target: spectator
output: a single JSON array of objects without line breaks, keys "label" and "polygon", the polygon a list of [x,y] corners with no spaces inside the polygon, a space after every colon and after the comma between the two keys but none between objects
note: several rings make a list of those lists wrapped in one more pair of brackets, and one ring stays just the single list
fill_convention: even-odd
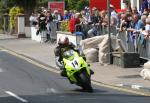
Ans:
[{"label": "spectator", "polygon": [[139,19],[141,15],[139,13],[137,9],[138,8],[134,6],[133,8],[132,6],[132,15],[137,14],[138,16]]},{"label": "spectator", "polygon": [[128,6],[126,12],[127,13],[132,14],[132,10],[131,6]]},{"label": "spectator", "polygon": [[90,28],[88,24],[91,22],[90,19],[90,15],[87,13],[90,11],[86,10],[82,10],[81,12],[81,16],[82,16],[80,20],[81,20],[82,26],[82,31],[85,37],[86,39],[87,37],[87,32]]},{"label": "spectator", "polygon": [[142,15],[146,15],[147,17],[149,14],[149,13],[148,9],[144,9],[143,13],[142,14]]},{"label": "spectator", "polygon": [[95,24],[99,23],[100,19],[100,16],[98,11],[96,7],[93,7],[91,17],[91,21],[94,25]]},{"label": "spectator", "polygon": [[47,23],[52,22],[54,18],[53,17],[51,11],[52,10],[47,10],[47,15],[46,13],[47,18],[46,22],[47,20]]},{"label": "spectator", "polygon": [[108,13],[106,13],[106,15],[100,20],[102,21],[101,24],[103,26],[107,26],[108,24]]},{"label": "spectator", "polygon": [[30,26],[36,26],[38,23],[37,17],[35,13],[32,13],[30,17],[29,16]]},{"label": "spectator", "polygon": [[120,22],[121,22],[119,27],[119,31],[121,31],[126,30],[128,22],[128,19],[126,14],[124,13],[122,13],[120,17]]},{"label": "spectator", "polygon": [[84,9],[86,17],[88,21],[88,23],[91,22],[90,14],[90,10],[89,7],[85,7],[85,9]]},{"label": "spectator", "polygon": [[143,0],[141,6],[141,13],[145,12],[144,11],[144,10],[148,10],[148,1],[147,0]]},{"label": "spectator", "polygon": [[145,32],[146,32],[145,35],[146,37],[150,38],[150,18],[148,18],[146,19]]},{"label": "spectator", "polygon": [[150,34],[150,19],[148,18],[146,18],[145,23],[146,23],[145,28],[142,28],[144,29],[140,32],[142,33],[140,34],[138,39],[139,39],[140,44],[144,47],[146,47],[146,39],[149,38]]},{"label": "spectator", "polygon": [[61,14],[57,11],[59,10],[54,10],[53,16],[53,20],[58,22],[62,20]]},{"label": "spectator", "polygon": [[118,14],[117,14],[113,5],[110,5],[111,17],[111,25],[113,26],[117,26],[119,20],[118,19]]},{"label": "spectator", "polygon": [[48,42],[51,38],[51,24],[53,21],[53,17],[50,10],[48,10],[46,16],[46,20],[47,26],[46,24],[47,30],[47,40],[44,42]]},{"label": "spectator", "polygon": [[142,15],[140,20],[138,22],[138,30],[143,30],[145,27],[145,23],[147,16],[146,15]]},{"label": "spectator", "polygon": [[87,25],[89,23],[88,20],[88,16],[87,18],[86,13],[83,9],[83,11],[81,11],[81,17],[82,15],[81,21],[82,23]]},{"label": "spectator", "polygon": [[[73,33],[76,31],[80,31],[79,28],[74,27],[78,24],[80,24],[80,18],[79,20],[80,13],[77,13],[70,19],[69,30],[72,34]],[[76,30],[77,29],[79,30]]]},{"label": "spectator", "polygon": [[132,24],[133,31],[136,30],[140,29],[139,28],[139,24],[138,26],[139,19],[138,14],[134,14],[133,17],[133,26]]},{"label": "spectator", "polygon": [[150,0],[146,0],[148,1],[148,10],[150,10]]},{"label": "spectator", "polygon": [[88,29],[88,33],[87,37],[92,37],[97,35],[97,25],[99,25],[101,20],[100,15],[100,11],[95,7],[93,7],[92,10],[91,21],[92,27],[89,31]]},{"label": "spectator", "polygon": [[131,28],[132,26],[133,18],[132,13],[130,14],[131,13],[126,13],[127,19],[126,23],[127,22],[126,28]]},{"label": "spectator", "polygon": [[117,28],[120,28],[121,24],[122,14],[124,13],[120,12],[118,14],[118,19]]},{"label": "spectator", "polygon": [[59,22],[62,20],[62,16],[61,15],[58,11],[59,10],[54,10],[53,16],[53,20],[56,24],[57,28],[58,31],[59,27],[57,26],[59,26]]},{"label": "spectator", "polygon": [[130,27],[128,27],[128,32],[129,30],[128,34],[128,38],[127,42],[131,42],[135,44],[133,45],[136,45],[136,41],[135,43],[136,38],[135,38],[138,33],[139,35],[139,32],[137,32],[139,28],[138,22],[139,20],[138,14],[134,14],[133,17],[133,19],[130,25]]},{"label": "spectator", "polygon": [[107,13],[106,14],[106,10],[102,10],[100,13],[100,17],[102,21],[103,21],[103,20],[105,17]]},{"label": "spectator", "polygon": [[66,11],[65,9],[64,14],[63,20],[70,20],[70,18],[69,14],[67,10]]},{"label": "spectator", "polygon": [[36,33],[38,36],[39,32],[40,32],[47,29],[46,26],[46,10],[43,10],[40,14],[38,18],[39,24],[39,28]]},{"label": "spectator", "polygon": [[71,18],[74,14],[72,10],[70,10],[68,14],[70,19],[71,19]]}]

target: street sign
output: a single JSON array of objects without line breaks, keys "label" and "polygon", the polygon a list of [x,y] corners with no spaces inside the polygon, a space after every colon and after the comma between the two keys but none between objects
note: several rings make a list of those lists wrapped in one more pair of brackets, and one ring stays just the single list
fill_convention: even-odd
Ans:
[{"label": "street sign", "polygon": [[48,8],[52,11],[50,12],[54,12],[54,10],[58,10],[59,14],[60,12],[62,16],[64,15],[65,5],[66,4],[62,1],[58,2],[59,1],[54,1],[52,2],[48,2]]}]

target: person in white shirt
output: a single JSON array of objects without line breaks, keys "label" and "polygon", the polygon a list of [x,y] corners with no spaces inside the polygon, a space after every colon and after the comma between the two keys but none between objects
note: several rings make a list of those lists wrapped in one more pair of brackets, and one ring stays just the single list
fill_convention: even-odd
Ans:
[{"label": "person in white shirt", "polygon": [[35,13],[32,13],[30,17],[29,16],[30,26],[36,26],[38,22],[37,17]]},{"label": "person in white shirt", "polygon": [[118,15],[115,10],[114,6],[110,4],[111,17],[111,24],[112,26],[116,26],[118,24],[119,18],[118,20]]},{"label": "person in white shirt", "polygon": [[150,18],[147,18],[146,21],[145,30],[148,34],[149,36],[150,34]]}]

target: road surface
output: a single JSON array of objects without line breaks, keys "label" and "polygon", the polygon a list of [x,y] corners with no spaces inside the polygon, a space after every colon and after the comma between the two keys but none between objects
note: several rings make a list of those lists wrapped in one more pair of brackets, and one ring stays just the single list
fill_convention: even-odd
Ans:
[{"label": "road surface", "polygon": [[146,97],[134,94],[119,91],[108,88],[93,85],[94,91],[94,93],[89,93],[83,92],[81,88],[75,85],[71,85],[67,79],[62,77],[58,74],[44,69],[32,64],[25,60],[1,50],[0,51],[0,103],[149,103],[150,99],[150,97]]}]

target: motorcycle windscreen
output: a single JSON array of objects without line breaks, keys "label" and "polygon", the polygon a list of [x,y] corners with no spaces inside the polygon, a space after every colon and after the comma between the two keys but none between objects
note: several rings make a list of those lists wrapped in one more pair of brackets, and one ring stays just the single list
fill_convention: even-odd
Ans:
[{"label": "motorcycle windscreen", "polygon": [[65,52],[64,51],[63,57],[68,60],[73,60],[74,58],[74,51],[73,50],[69,50]]}]

